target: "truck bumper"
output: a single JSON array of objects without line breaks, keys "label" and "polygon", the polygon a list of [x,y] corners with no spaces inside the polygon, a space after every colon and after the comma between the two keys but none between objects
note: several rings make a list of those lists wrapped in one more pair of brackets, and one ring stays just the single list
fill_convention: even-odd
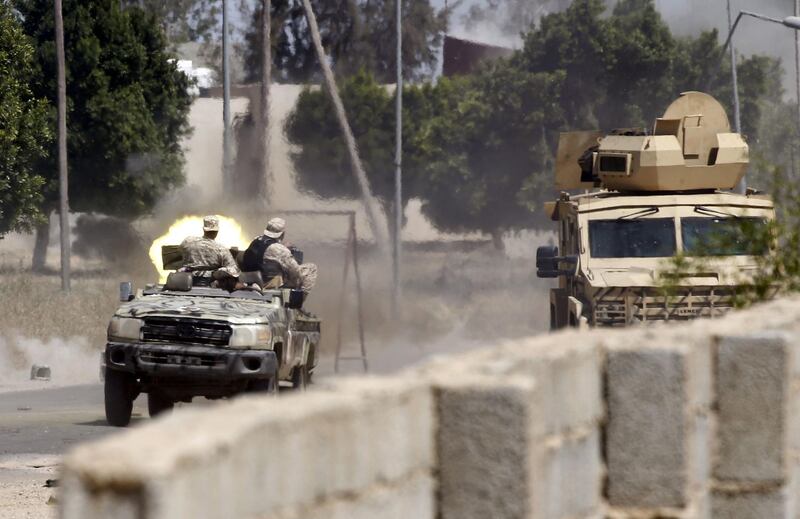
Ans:
[{"label": "truck bumper", "polygon": [[140,377],[144,376],[161,379],[177,378],[187,381],[194,379],[199,381],[210,380],[221,382],[267,379],[276,376],[278,367],[276,353],[268,350],[234,350],[216,347],[189,345],[184,346],[141,343],[124,343],[108,342],[104,356],[105,368],[128,372]]}]

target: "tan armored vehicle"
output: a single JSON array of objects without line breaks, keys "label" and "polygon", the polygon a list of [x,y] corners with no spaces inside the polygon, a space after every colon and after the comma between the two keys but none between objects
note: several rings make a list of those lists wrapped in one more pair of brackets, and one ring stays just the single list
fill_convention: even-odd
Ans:
[{"label": "tan armored vehicle", "polygon": [[[556,185],[564,190],[557,201],[546,204],[546,210],[558,226],[558,247],[547,246],[537,249],[537,276],[558,279],[558,287],[550,290],[550,328],[587,325],[622,326],[639,322],[718,317],[733,307],[733,288],[753,277],[758,268],[757,258],[767,251],[757,250],[743,229],[757,229],[775,217],[771,199],[750,189],[746,195],[730,192],[744,176],[749,160],[748,145],[738,133],[732,133],[724,108],[710,95],[688,91],[670,105],[663,117],[656,120],[652,133],[637,129],[617,130],[605,136],[598,132],[575,132],[561,135],[556,166]],[[675,276],[673,257],[680,254],[689,257],[703,255],[703,270]],[[662,274],[673,268],[668,296]],[[580,190],[583,194],[568,194]]]}]

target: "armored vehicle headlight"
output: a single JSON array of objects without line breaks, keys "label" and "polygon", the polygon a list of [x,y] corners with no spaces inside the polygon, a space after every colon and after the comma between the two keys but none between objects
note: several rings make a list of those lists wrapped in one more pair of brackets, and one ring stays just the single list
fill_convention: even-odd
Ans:
[{"label": "armored vehicle headlight", "polygon": [[108,327],[108,339],[131,339],[136,340],[140,339],[140,332],[143,322],[141,319],[116,317],[112,317]]},{"label": "armored vehicle headlight", "polygon": [[232,328],[232,333],[229,342],[229,347],[240,348],[246,347],[265,346],[269,344],[272,336],[269,325],[235,325],[230,328]]}]

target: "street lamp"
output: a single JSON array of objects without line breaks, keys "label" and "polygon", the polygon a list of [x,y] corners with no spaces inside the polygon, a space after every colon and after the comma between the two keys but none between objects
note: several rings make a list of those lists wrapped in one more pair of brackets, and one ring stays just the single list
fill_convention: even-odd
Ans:
[{"label": "street lamp", "polygon": [[[800,30],[800,16],[788,16],[782,19],[775,18],[757,13],[746,11],[740,11],[732,25],[731,22],[731,9],[730,0],[728,0],[727,5],[729,29],[728,35],[722,50],[722,55],[730,45],[731,74],[733,86],[734,118],[735,129],[737,133],[741,133],[740,105],[738,91],[738,81],[735,52],[732,42],[732,37],[739,23],[744,16],[748,16],[762,20],[783,25],[786,27],[796,30]],[[737,192],[744,193],[746,190],[746,179],[743,177],[736,189]],[[800,85],[798,85],[798,102],[800,102]]]}]

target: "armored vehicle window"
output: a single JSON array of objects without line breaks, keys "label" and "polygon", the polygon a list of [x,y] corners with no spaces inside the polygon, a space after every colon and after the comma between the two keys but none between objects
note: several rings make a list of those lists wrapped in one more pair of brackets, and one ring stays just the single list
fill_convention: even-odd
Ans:
[{"label": "armored vehicle window", "polygon": [[589,236],[591,256],[596,258],[663,257],[669,257],[674,255],[676,251],[676,238],[674,224],[674,220],[670,218],[652,218],[650,219],[624,220],[597,220],[589,222]]},{"label": "armored vehicle window", "polygon": [[685,254],[697,256],[724,256],[747,255],[762,255],[766,252],[763,240],[757,239],[763,232],[767,223],[765,219],[752,217],[740,218],[723,217],[715,218],[689,217],[681,219],[683,245]]}]

